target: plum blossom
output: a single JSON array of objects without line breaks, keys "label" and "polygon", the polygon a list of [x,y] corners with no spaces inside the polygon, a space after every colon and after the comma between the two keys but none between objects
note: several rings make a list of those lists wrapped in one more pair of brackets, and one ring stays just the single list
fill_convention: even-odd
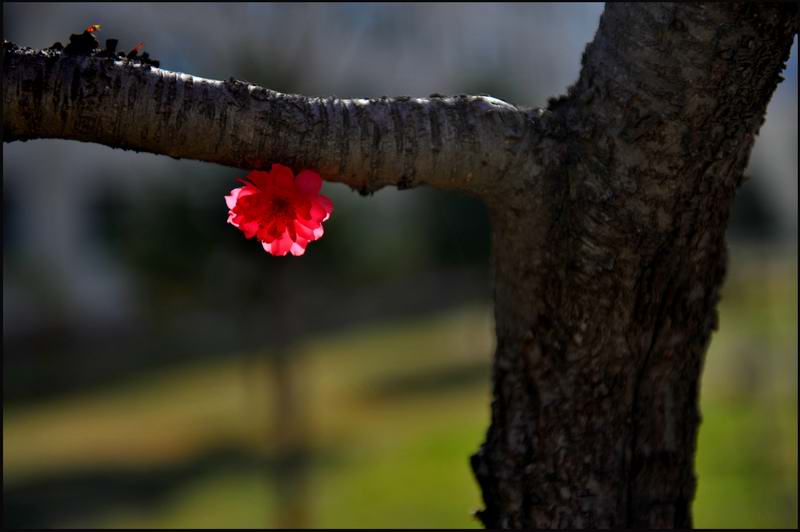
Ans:
[{"label": "plum blossom", "polygon": [[264,250],[275,256],[284,256],[288,253],[297,256],[303,255],[309,242],[319,239],[324,234],[322,223],[329,218],[333,210],[333,204],[329,198],[319,194],[323,179],[313,170],[301,170],[295,178],[291,169],[279,164],[273,164],[270,171],[251,171],[242,182],[244,186],[234,189],[225,198],[229,211],[227,221],[242,231],[248,239],[255,237],[260,241]]}]

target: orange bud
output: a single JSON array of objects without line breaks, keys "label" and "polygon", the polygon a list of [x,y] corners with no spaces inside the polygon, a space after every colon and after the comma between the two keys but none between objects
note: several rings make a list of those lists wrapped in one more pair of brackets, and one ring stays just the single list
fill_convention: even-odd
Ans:
[{"label": "orange bud", "polygon": [[89,33],[93,33],[100,30],[102,25],[98,24],[93,24],[88,26],[85,30],[85,31]]}]

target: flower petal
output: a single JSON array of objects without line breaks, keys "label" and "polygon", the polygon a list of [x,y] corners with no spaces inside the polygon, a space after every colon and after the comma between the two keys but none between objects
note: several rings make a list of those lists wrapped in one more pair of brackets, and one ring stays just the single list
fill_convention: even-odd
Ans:
[{"label": "flower petal", "polygon": [[331,200],[326,196],[321,195],[315,198],[319,204],[330,214],[333,212],[333,204]]},{"label": "flower petal", "polygon": [[306,250],[307,245],[307,241],[303,239],[299,239],[293,243],[289,251],[295,256],[300,256],[304,254]]},{"label": "flower petal", "polygon": [[255,195],[261,193],[261,191],[251,183],[247,183],[242,189],[239,194],[237,200],[239,200],[243,198],[251,195]]},{"label": "flower petal", "polygon": [[245,179],[249,180],[252,184],[245,181],[241,181],[252,187],[254,186],[258,189],[262,191],[268,191],[271,179],[269,172],[254,170],[249,172]]},{"label": "flower petal", "polygon": [[308,195],[315,195],[319,193],[322,185],[322,180],[317,172],[310,170],[302,170],[298,175],[296,179],[296,183],[299,189],[304,193]]},{"label": "flower petal", "polygon": [[312,220],[318,223],[324,222],[330,217],[330,213],[321,205],[316,201],[314,201],[311,208],[310,212]]},{"label": "flower petal", "polygon": [[290,189],[294,189],[294,176],[291,169],[281,164],[272,164],[271,175],[275,185],[281,188]]},{"label": "flower petal", "polygon": [[244,224],[239,227],[244,233],[246,238],[250,239],[258,233],[259,225],[257,222],[249,222]]},{"label": "flower petal", "polygon": [[298,238],[302,238],[308,240],[315,240],[313,230],[309,227],[299,221],[295,221],[294,224],[295,230]]},{"label": "flower petal", "polygon": [[271,242],[275,240],[279,240],[282,237],[283,229],[277,220],[271,220],[260,226],[258,233],[258,239],[262,241]]},{"label": "flower petal", "polygon": [[227,205],[229,209],[233,209],[236,205],[237,199],[243,187],[239,187],[232,190],[230,195],[224,197]]},{"label": "flower petal", "polygon": [[280,239],[277,239],[272,242],[272,254],[278,256],[285,256],[289,251],[293,243],[293,242],[289,237],[288,233],[284,232]]}]

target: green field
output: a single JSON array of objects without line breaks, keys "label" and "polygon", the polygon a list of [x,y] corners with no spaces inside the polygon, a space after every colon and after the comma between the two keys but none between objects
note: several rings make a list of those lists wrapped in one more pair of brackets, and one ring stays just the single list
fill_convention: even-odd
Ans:
[{"label": "green field", "polygon": [[[107,502],[89,507],[86,512],[53,512],[49,525],[64,527],[250,527],[287,526],[324,527],[479,527],[471,513],[480,507],[480,496],[467,462],[482,440],[489,418],[489,359],[492,343],[490,308],[475,306],[413,320],[370,326],[298,344],[290,354],[294,399],[277,403],[274,371],[266,353],[231,353],[218,361],[160,371],[100,390],[30,406],[4,408],[4,489],[53,478],[76,478],[97,486]],[[797,396],[796,263],[781,262],[764,282],[762,267],[735,267],[730,277],[721,308],[720,330],[713,339],[707,361],[702,396],[703,415],[697,465],[699,488],[694,510],[697,527],[795,527],[797,523]],[[282,450],[295,445],[305,449],[302,481],[286,481],[278,465]],[[115,484],[104,485],[102,478],[125,479],[141,479],[141,485],[122,486],[130,492],[157,490],[158,496],[144,504],[136,497],[112,497]],[[302,423],[279,432],[274,429],[287,409],[302,412]]]}]

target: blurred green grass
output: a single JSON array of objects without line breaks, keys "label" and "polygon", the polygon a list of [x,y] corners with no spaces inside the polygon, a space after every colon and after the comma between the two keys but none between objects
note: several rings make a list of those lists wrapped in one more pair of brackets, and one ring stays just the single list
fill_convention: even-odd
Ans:
[{"label": "blurred green grass", "polygon": [[[491,312],[487,306],[471,306],[439,315],[360,328],[296,345],[290,355],[292,371],[302,389],[306,426],[304,435],[312,457],[307,468],[300,525],[310,527],[479,527],[471,512],[480,507],[480,495],[467,461],[481,442],[490,417],[489,361],[492,347]],[[708,353],[701,397],[703,416],[697,457],[698,492],[694,507],[696,527],[795,527],[797,523],[797,398],[796,261],[769,261],[740,254],[733,261],[720,310],[720,326]],[[101,468],[118,472],[159,471],[225,447],[265,461],[279,451],[281,437],[272,432],[276,409],[270,363],[266,353],[234,353],[222,360],[162,371],[102,390],[35,405],[4,408],[4,489],[39,477],[65,475]],[[50,524],[54,526],[137,528],[269,527],[287,523],[277,517],[285,487],[257,466],[227,465],[209,468],[176,484],[155,506],[123,501],[82,517]]]}]

